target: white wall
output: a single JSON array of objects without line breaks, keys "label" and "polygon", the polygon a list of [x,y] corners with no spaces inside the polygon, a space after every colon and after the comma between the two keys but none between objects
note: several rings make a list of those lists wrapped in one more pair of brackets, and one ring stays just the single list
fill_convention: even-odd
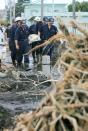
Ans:
[{"label": "white wall", "polygon": [[[24,15],[25,13],[25,18],[28,19],[32,17],[33,16],[41,16],[41,5],[39,4],[33,4],[27,3],[29,4],[25,4]],[[60,12],[66,12],[67,10],[66,5],[64,4],[55,4],[54,7],[54,15],[57,16],[58,16]],[[53,12],[52,8],[53,10],[52,4],[45,4],[44,7],[44,16],[52,16]]]}]

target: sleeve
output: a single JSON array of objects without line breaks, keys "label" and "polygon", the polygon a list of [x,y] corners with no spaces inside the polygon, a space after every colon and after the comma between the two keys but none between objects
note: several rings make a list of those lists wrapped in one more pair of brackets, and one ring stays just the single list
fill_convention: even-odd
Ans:
[{"label": "sleeve", "polygon": [[10,28],[10,41],[12,38],[12,28]]},{"label": "sleeve", "polygon": [[14,28],[12,26],[10,29],[10,40],[14,40]]},{"label": "sleeve", "polygon": [[19,40],[19,30],[17,29],[15,33],[15,40]]},{"label": "sleeve", "polygon": [[31,35],[31,25],[29,28],[29,35]]},{"label": "sleeve", "polygon": [[29,26],[25,25],[24,27],[26,32],[26,35],[29,36],[30,32]]},{"label": "sleeve", "polygon": [[44,37],[43,32],[44,34],[43,30],[43,26],[42,25],[39,29],[39,31],[38,31],[40,35],[41,40],[44,40]]},{"label": "sleeve", "polygon": [[29,35],[33,34],[37,34],[35,32],[35,25],[34,24],[30,26],[29,29]]},{"label": "sleeve", "polygon": [[56,26],[55,27],[55,34],[57,34],[58,30]]},{"label": "sleeve", "polygon": [[42,27],[44,26],[40,26],[38,30],[41,34],[42,31]]}]

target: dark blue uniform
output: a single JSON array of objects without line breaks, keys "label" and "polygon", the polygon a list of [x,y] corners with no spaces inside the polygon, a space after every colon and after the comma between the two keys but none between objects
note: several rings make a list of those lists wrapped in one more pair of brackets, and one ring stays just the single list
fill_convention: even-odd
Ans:
[{"label": "dark blue uniform", "polygon": [[[18,41],[19,49],[17,52],[17,61],[19,65],[22,63],[23,55],[24,54],[28,52],[30,47],[29,46],[28,37],[29,33],[29,29],[26,25],[22,27],[18,27],[15,34],[15,40],[17,40]],[[28,55],[24,55],[24,61],[25,63],[29,63],[29,59]]]},{"label": "dark blue uniform", "polygon": [[[42,22],[38,22],[35,24],[31,25],[29,29],[30,35],[33,34],[38,34],[38,32],[40,29],[42,25]],[[36,55],[40,54],[42,52],[41,49],[36,50],[38,51],[33,51],[32,54],[34,62],[36,62],[35,59]],[[33,48],[41,43],[38,41],[32,43],[32,48]]]},{"label": "dark blue uniform", "polygon": [[15,39],[15,34],[17,27],[17,25],[12,25],[12,27],[10,29],[9,44],[9,47],[11,51],[11,57],[13,64],[14,65],[15,65],[16,57],[16,52]]},{"label": "dark blue uniform", "polygon": [[[57,34],[58,31],[57,30],[56,26],[52,25],[51,26],[49,29],[48,24],[45,25],[43,25],[40,29],[40,36],[42,41],[48,40],[48,39],[56,34]],[[47,54],[51,56],[52,54],[53,49],[54,45],[49,45],[45,47],[43,51],[43,54]]]},{"label": "dark blue uniform", "polygon": [[44,25],[40,28],[40,32],[41,36],[40,34],[41,39],[45,41],[46,40],[47,40],[51,37],[57,33],[57,28],[53,25],[52,24],[50,30],[47,23],[46,25]]},{"label": "dark blue uniform", "polygon": [[30,34],[38,34],[38,29],[37,24],[34,24],[30,26],[29,30]]}]

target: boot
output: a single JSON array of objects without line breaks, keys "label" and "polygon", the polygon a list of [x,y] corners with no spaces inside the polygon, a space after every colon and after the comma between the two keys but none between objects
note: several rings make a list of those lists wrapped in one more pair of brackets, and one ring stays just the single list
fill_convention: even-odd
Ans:
[{"label": "boot", "polygon": [[26,71],[31,70],[29,67],[29,63],[24,63],[24,68]]},{"label": "boot", "polygon": [[14,60],[13,59],[12,63],[14,67],[18,66],[16,65],[16,61]]},{"label": "boot", "polygon": [[39,55],[37,55],[37,63],[39,63]]},{"label": "boot", "polygon": [[17,63],[17,69],[19,70],[23,70],[24,68],[23,63]]},{"label": "boot", "polygon": [[33,62],[36,63],[37,63],[35,58],[33,58]]},{"label": "boot", "polygon": [[37,56],[37,63],[40,64],[41,64],[42,60],[42,56],[40,54],[38,55]]}]

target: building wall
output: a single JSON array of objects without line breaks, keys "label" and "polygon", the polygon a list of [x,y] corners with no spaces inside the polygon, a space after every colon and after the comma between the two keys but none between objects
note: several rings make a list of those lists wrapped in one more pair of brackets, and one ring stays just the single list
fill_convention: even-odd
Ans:
[{"label": "building wall", "polygon": [[[31,24],[30,23],[28,20],[34,16],[41,16],[41,5],[39,4],[33,4],[30,2],[26,2],[24,3],[25,7],[24,12],[22,15],[27,21],[27,24]],[[72,19],[73,13],[72,12],[68,12],[67,5],[65,4],[54,4],[54,16],[58,16],[62,17],[62,18],[66,23],[67,21]],[[53,16],[53,9],[52,4],[44,4],[44,16]],[[88,19],[88,12],[76,12],[76,15],[77,19],[81,18],[83,22],[86,22]],[[56,22],[55,24],[57,25]]]},{"label": "building wall", "polygon": [[[41,5],[39,4],[35,4],[27,3],[26,5],[25,3],[24,15],[25,19],[29,19],[34,16],[41,16]],[[58,16],[60,12],[67,12],[66,4],[54,4],[54,16]],[[52,16],[53,12],[53,9],[52,4],[44,4],[44,16]]]}]

